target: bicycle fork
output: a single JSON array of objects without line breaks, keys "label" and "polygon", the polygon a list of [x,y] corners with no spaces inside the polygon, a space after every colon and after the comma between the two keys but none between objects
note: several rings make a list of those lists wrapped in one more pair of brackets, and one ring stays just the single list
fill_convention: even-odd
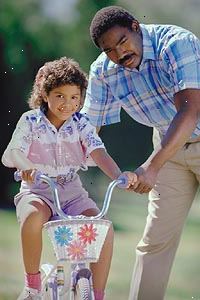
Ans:
[{"label": "bicycle fork", "polygon": [[[72,271],[71,272],[71,287],[70,300],[76,300],[77,291],[78,287],[80,290],[81,288],[79,284],[80,283],[82,279],[86,279],[86,282],[88,282],[88,287],[84,286],[90,290],[88,291],[90,295],[87,299],[91,300],[95,300],[94,297],[93,287],[92,274],[90,270],[90,269],[87,268],[85,263],[81,263],[79,264],[72,264],[71,267]],[[80,291],[79,292],[80,294]]]}]

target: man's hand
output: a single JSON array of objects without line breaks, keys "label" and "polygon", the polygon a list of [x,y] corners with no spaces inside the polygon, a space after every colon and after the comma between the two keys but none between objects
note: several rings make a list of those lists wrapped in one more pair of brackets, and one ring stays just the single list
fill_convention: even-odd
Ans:
[{"label": "man's hand", "polygon": [[137,176],[137,181],[129,187],[129,190],[136,192],[141,194],[150,192],[150,191],[154,186],[155,185],[158,172],[159,171],[155,169],[150,166],[141,165],[137,170],[136,168],[135,173]]},{"label": "man's hand", "polygon": [[21,173],[22,180],[26,181],[28,184],[32,184],[33,183],[35,178],[35,174],[37,170],[35,169],[31,169],[27,170],[22,170]]},{"label": "man's hand", "polygon": [[196,127],[199,120],[200,112],[200,89],[185,89],[175,94],[174,98],[174,102],[177,110],[177,112],[160,144],[155,148],[153,152],[144,164],[138,168],[135,172],[137,174],[138,178],[137,182],[131,187],[135,192],[140,193],[148,193],[153,187],[155,185],[158,172],[162,167],[178,150],[182,148],[187,141],[188,141]]}]

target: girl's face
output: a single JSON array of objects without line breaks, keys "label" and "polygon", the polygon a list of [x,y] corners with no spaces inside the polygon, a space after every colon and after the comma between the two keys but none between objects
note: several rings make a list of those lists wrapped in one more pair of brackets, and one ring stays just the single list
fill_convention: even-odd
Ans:
[{"label": "girl's face", "polygon": [[47,117],[49,120],[57,129],[67,120],[80,108],[81,98],[81,92],[80,88],[76,85],[73,85],[68,84],[52,89],[49,94],[44,97],[44,101],[48,104]]}]

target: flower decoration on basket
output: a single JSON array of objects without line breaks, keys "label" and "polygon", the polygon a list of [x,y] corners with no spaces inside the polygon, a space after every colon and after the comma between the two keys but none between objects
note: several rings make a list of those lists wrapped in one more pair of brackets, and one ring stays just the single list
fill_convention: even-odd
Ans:
[{"label": "flower decoration on basket", "polygon": [[96,227],[95,229],[92,223],[90,224],[84,224],[81,228],[80,226],[80,231],[78,232],[79,238],[84,244],[88,243],[90,244],[94,241],[96,241],[96,237],[99,235],[95,232],[97,231]]},{"label": "flower decoration on basket", "polygon": [[68,245],[73,239],[73,233],[71,229],[72,228],[69,228],[65,226],[59,226],[58,225],[57,230],[54,231],[56,243],[60,245],[61,246]]},{"label": "flower decoration on basket", "polygon": [[72,242],[71,242],[67,248],[68,255],[70,256],[72,260],[79,260],[83,259],[86,255],[87,251],[86,253],[86,245],[81,242],[81,241],[76,240]]}]

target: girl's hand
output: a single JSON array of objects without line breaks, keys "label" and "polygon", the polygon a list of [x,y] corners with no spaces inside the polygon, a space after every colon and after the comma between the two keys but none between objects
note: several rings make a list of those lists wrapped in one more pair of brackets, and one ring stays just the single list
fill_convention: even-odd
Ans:
[{"label": "girl's hand", "polygon": [[26,181],[27,183],[31,184],[33,183],[35,178],[35,174],[37,170],[35,169],[31,169],[27,170],[22,170],[21,173],[22,180]]},{"label": "girl's hand", "polygon": [[130,187],[133,187],[137,181],[138,179],[137,174],[133,172],[127,171],[123,172],[122,175],[125,175],[128,179],[128,183],[127,190],[129,190],[133,191],[134,190]]}]

